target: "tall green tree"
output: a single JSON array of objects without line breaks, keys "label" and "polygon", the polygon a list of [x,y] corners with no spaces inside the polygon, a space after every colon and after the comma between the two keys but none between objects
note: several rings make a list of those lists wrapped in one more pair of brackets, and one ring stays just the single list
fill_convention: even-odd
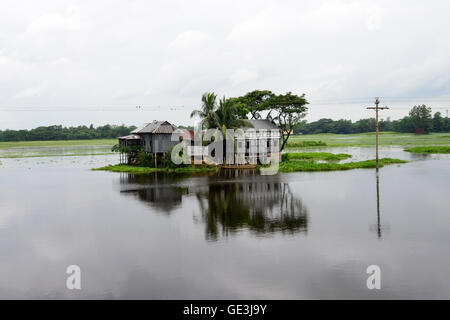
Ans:
[{"label": "tall green tree", "polygon": [[252,127],[251,123],[244,119],[239,118],[239,104],[234,98],[230,99],[223,98],[219,101],[219,105],[215,113],[215,127],[221,132],[223,139],[223,148],[224,162],[226,162],[226,153],[227,147],[226,140],[233,141],[234,143],[234,135],[230,135],[227,129],[235,129],[243,127]]},{"label": "tall green tree", "polygon": [[200,110],[194,110],[190,115],[191,119],[196,116],[199,116],[201,120],[201,128],[213,128],[217,127],[217,121],[215,112],[217,108],[217,95],[212,92],[203,94],[201,99],[202,103]]},{"label": "tall green tree", "polygon": [[436,132],[441,132],[443,128],[444,122],[444,118],[442,117],[440,112],[436,112],[433,117],[433,131]]},{"label": "tall green tree", "polygon": [[450,122],[448,116],[446,116],[443,121],[443,125],[442,132],[450,132]]},{"label": "tall green tree", "polygon": [[[281,130],[282,140],[280,151],[284,149],[290,137],[293,133],[294,128],[298,125],[305,116],[308,109],[306,105],[309,104],[305,97],[305,93],[300,96],[288,92],[283,95],[273,95],[265,102],[266,110],[269,110],[269,115]],[[275,115],[271,117],[272,111]]]},{"label": "tall green tree", "polygon": [[239,118],[238,111],[239,105],[234,98],[228,99],[224,97],[219,101],[219,105],[215,113],[215,127],[220,129],[224,134],[226,129],[234,129],[242,127],[251,127],[251,124],[247,120]]},{"label": "tall green tree", "polygon": [[202,119],[201,122],[203,128],[212,129],[217,129],[225,139],[223,141],[223,155],[226,155],[226,139],[234,139],[234,136],[227,136],[227,129],[234,129],[242,127],[252,127],[251,123],[242,118],[242,114],[240,114],[240,109],[242,106],[241,101],[237,98],[230,98],[228,99],[224,97],[220,99],[218,105],[216,101],[218,97],[213,93],[205,93],[202,97],[202,106],[200,110],[195,110],[191,113],[191,117],[198,116]]},{"label": "tall green tree", "polygon": [[248,119],[249,109],[248,111],[247,107],[240,97],[234,97],[226,99],[230,101],[230,103],[231,103],[235,105],[236,109],[236,113],[238,118],[243,119]]},{"label": "tall green tree", "polygon": [[414,106],[409,113],[414,128],[423,128],[425,132],[426,133],[430,132],[432,127],[432,125],[431,108],[430,108],[423,104],[423,105]]}]

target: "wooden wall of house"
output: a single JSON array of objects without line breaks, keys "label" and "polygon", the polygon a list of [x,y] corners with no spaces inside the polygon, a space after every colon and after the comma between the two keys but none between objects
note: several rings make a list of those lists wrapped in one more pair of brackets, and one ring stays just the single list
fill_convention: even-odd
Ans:
[{"label": "wooden wall of house", "polygon": [[145,133],[140,135],[144,142],[144,151],[152,153],[165,153],[169,152],[172,147],[179,143],[179,141],[171,141],[172,134],[155,134]]},{"label": "wooden wall of house", "polygon": [[177,141],[171,141],[172,135],[173,134],[152,134],[152,149],[154,149],[150,152],[157,153],[165,153],[169,152],[172,147],[181,142]]},{"label": "wooden wall of house", "polygon": [[144,141],[144,150],[147,152],[152,152],[151,147],[151,134],[140,134],[141,139],[145,140]]}]

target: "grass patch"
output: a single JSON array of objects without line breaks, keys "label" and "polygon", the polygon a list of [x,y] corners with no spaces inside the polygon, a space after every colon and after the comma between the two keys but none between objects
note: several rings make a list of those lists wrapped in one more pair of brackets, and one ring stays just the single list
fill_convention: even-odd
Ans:
[{"label": "grass patch", "polygon": [[28,155],[20,154],[0,154],[0,159],[3,158],[9,159],[28,158],[52,157],[65,157],[86,156],[90,156],[105,155],[109,155],[114,154],[111,152],[103,153],[81,153],[61,154],[32,154]]},{"label": "grass patch", "polygon": [[159,168],[143,167],[133,166],[122,164],[115,165],[110,165],[103,167],[91,169],[95,171],[98,170],[102,171],[119,172],[129,173],[134,174],[147,174],[157,172],[180,173],[191,173],[210,172],[215,171],[219,168],[212,166],[190,166],[175,168]]},{"label": "grass patch", "polygon": [[[318,134],[308,134],[291,136],[288,142],[288,145],[292,145],[295,143],[301,143],[301,142],[314,140],[323,142],[329,147],[365,146],[375,146],[375,135],[374,131],[369,133],[349,134],[334,134],[330,133]],[[450,137],[449,133],[433,133],[421,135],[416,135],[412,133],[380,132],[380,145],[418,146],[439,145],[450,145]]]},{"label": "grass patch", "polygon": [[301,153],[286,153],[282,154],[282,161],[286,161],[298,159],[299,160],[316,160],[333,161],[337,161],[347,159],[351,157],[353,157],[349,154],[342,153],[336,154],[324,152],[303,152]]},{"label": "grass patch", "polygon": [[450,146],[424,146],[420,147],[416,147],[405,149],[404,151],[413,153],[428,154],[442,153],[443,154],[450,153]]},{"label": "grass patch", "polygon": [[312,147],[327,146],[327,144],[326,143],[322,141],[305,140],[303,141],[288,141],[286,147],[289,148],[299,148]]},{"label": "grass patch", "polygon": [[[325,171],[348,170],[362,168],[376,168],[376,159],[363,161],[343,163],[342,164],[336,163],[317,163],[313,161],[309,160],[301,161],[298,160],[284,161],[280,163],[279,170],[281,172],[313,171]],[[403,160],[397,159],[387,158],[379,159],[379,167],[382,167],[387,164],[395,164],[406,163],[408,162]]]}]

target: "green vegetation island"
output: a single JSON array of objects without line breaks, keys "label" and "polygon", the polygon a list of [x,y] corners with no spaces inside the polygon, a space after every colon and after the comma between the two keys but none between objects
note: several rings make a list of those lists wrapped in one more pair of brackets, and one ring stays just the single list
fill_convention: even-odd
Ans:
[{"label": "green vegetation island", "polygon": [[[351,155],[342,153],[336,154],[324,152],[303,152],[301,153],[286,153],[282,154],[282,160],[279,165],[279,172],[300,172],[323,171],[334,171],[356,169],[376,168],[376,164],[375,159],[363,161],[338,163],[338,161],[347,159],[352,157]],[[212,172],[219,170],[222,166],[198,165],[187,165],[179,167],[161,167],[157,168],[151,167],[145,167],[133,165],[117,164],[91,169],[99,171],[121,172],[135,174],[147,174],[157,172],[163,172],[179,174],[193,173]],[[379,167],[390,164],[400,164],[407,163],[407,161],[398,159],[386,158],[381,158],[379,161]],[[259,165],[255,167],[258,170],[264,167]]]},{"label": "green vegetation island", "polygon": [[110,165],[98,168],[93,168],[92,171],[103,171],[118,172],[136,174],[148,174],[158,172],[163,172],[179,174],[193,173],[214,172],[220,168],[216,166],[200,165],[185,166],[176,168],[168,167],[161,167],[157,168],[151,167],[143,167],[131,165],[123,164],[119,164],[115,165]]},{"label": "green vegetation island", "polygon": [[404,151],[413,153],[424,154],[449,154],[450,152],[450,146],[423,146],[421,147],[416,147],[405,149]]}]

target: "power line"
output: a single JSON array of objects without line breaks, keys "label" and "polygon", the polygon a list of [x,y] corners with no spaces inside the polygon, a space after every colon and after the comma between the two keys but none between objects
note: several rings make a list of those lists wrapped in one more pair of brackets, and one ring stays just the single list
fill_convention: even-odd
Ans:
[{"label": "power line", "polygon": [[[384,101],[395,102],[410,102],[419,101],[434,102],[450,102],[450,97],[427,97],[425,96],[421,97],[415,96],[417,97],[383,97]],[[342,104],[353,103],[364,102],[368,102],[373,98],[360,97],[362,98],[347,98],[317,99],[313,99],[315,98],[308,99],[310,103],[327,104]]]},{"label": "power line", "polygon": [[[0,111],[11,112],[143,112],[166,111],[170,111],[174,112],[179,111],[189,111],[195,109],[195,107],[189,107],[191,108],[184,107],[152,108],[144,108],[140,109],[128,108],[104,108],[100,109],[96,108],[38,108],[28,107],[26,108],[22,107],[18,108],[14,107],[2,108],[0,106]],[[391,105],[391,110],[410,110],[412,107],[397,107]],[[446,106],[430,106],[434,110],[446,110],[450,107]],[[355,105],[351,107],[359,107],[360,104],[355,104]]]},{"label": "power line", "polygon": [[[95,105],[74,107],[76,106],[62,107],[30,106],[10,106],[0,106],[0,111],[11,112],[95,112],[121,112],[123,111],[130,112],[134,111],[139,112],[166,111],[182,111],[195,109],[196,106],[179,105],[177,106],[160,106],[162,105],[144,106],[140,105],[134,106],[123,105],[115,106],[101,106]],[[384,100],[390,103],[392,110],[403,110],[410,109],[410,107],[396,106],[394,104],[417,103],[430,102],[439,104],[436,106],[431,106],[433,110],[445,110],[449,107],[444,105],[447,103],[450,104],[450,97],[383,97]],[[356,97],[354,98],[342,98],[320,99],[309,99],[310,105],[311,107],[328,105],[332,106],[349,105],[353,105],[358,108],[361,103],[368,103],[373,98],[361,97]]]},{"label": "power line", "polygon": [[120,112],[124,111],[131,112],[135,111],[136,112],[159,111],[171,111],[190,110],[195,107],[180,106],[174,107],[142,107],[138,108],[132,107],[101,107],[103,108],[95,107],[68,107],[52,108],[27,106],[23,106],[13,107],[9,106],[7,107],[0,107],[0,111],[8,111],[19,112],[23,111],[28,112],[113,112],[115,111]]}]

